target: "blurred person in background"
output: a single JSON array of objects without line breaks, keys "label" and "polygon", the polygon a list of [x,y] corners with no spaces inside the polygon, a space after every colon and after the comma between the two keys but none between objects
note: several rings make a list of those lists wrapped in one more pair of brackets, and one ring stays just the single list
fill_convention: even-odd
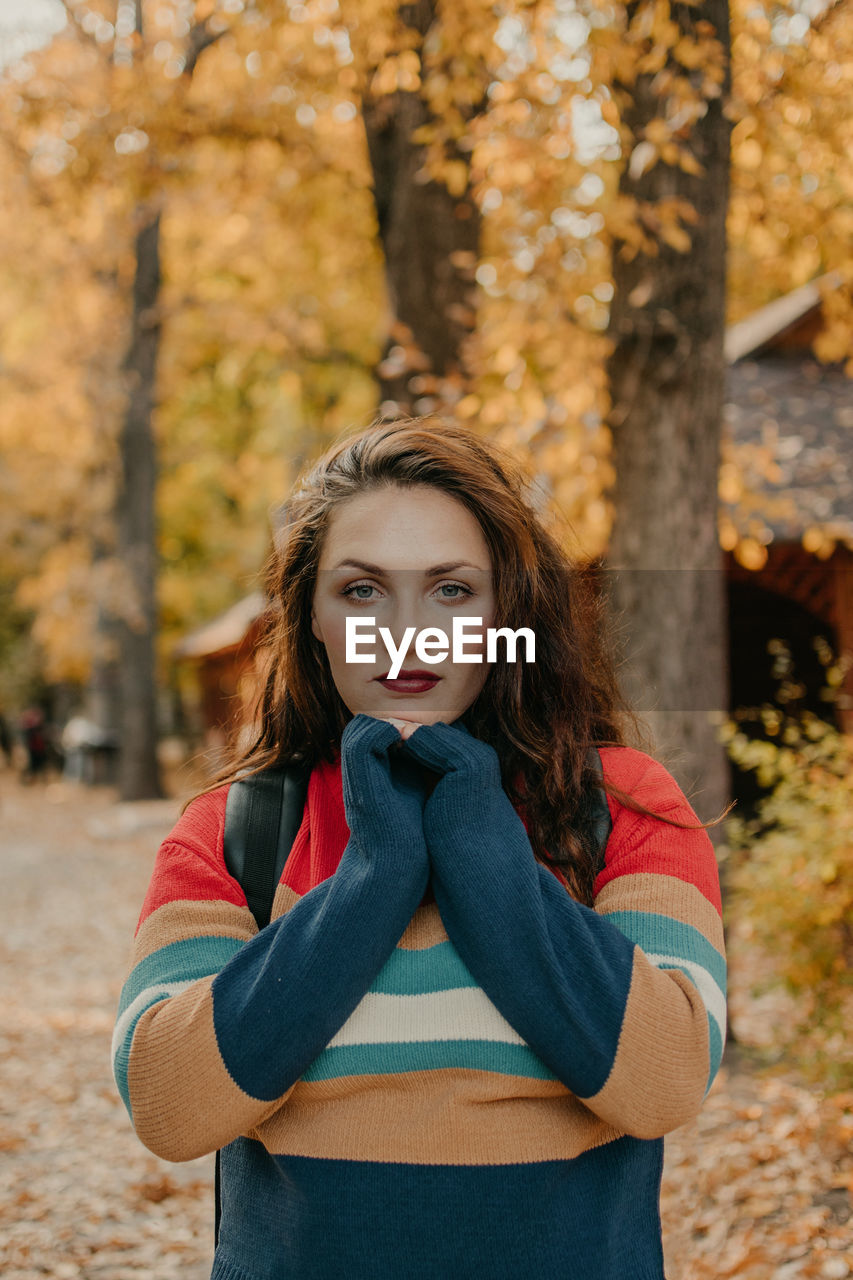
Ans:
[{"label": "blurred person in background", "polygon": [[12,733],[7,720],[1,708],[0,710],[0,756],[7,768],[12,768],[13,764],[13,750],[14,742]]},{"label": "blurred person in background", "polygon": [[26,762],[22,777],[25,782],[31,782],[46,775],[50,757],[50,748],[47,722],[43,711],[37,707],[31,707],[22,713],[20,720],[20,732],[26,755]]}]

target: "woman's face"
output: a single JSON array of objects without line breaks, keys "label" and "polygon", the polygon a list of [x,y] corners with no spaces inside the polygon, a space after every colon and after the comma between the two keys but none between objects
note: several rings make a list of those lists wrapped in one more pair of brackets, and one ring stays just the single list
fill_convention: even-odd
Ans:
[{"label": "woman's face", "polygon": [[[485,629],[495,624],[491,558],[479,523],[462,503],[442,491],[428,486],[406,487],[394,485],[371,490],[345,501],[332,516],[321,554],[312,609],[312,632],[324,644],[336,688],[350,713],[431,723],[454,721],[475,701],[490,671],[485,659]],[[438,662],[428,663],[415,653],[416,634],[425,628],[439,628],[450,641],[450,652]],[[484,658],[477,662],[453,662],[453,618],[482,618],[482,628],[468,624],[464,654]],[[346,618],[360,620],[359,654],[370,655],[370,662],[346,662]],[[397,681],[384,680],[395,662],[378,631],[386,627],[402,660]],[[406,628],[416,629],[404,644]],[[411,672],[422,678],[405,678]]]}]

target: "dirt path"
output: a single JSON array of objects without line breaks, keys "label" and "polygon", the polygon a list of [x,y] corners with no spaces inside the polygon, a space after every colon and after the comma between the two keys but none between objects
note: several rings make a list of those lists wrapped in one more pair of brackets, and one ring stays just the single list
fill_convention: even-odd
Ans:
[{"label": "dirt path", "polygon": [[730,1276],[749,1280],[842,1280],[853,1275],[853,1094],[829,1099],[786,1078],[759,1077],[728,1064],[720,1071],[698,1119],[667,1137],[662,1202],[668,1277],[672,1280],[721,1280]]},{"label": "dirt path", "polygon": [[200,1280],[209,1275],[212,1244],[212,1157],[182,1165],[167,1164],[146,1151],[135,1136],[111,1076],[110,1037],[129,944],[150,873],[153,852],[177,816],[177,803],[121,807],[106,790],[81,791],[60,783],[21,789],[6,775],[0,779],[0,820],[3,832],[3,891],[0,900],[0,1135],[0,1272],[5,1280],[29,1280],[49,1276],[64,1280],[123,1280],[130,1278]]},{"label": "dirt path", "polygon": [[[5,1280],[142,1280],[207,1280],[212,1252],[212,1157],[177,1166],[158,1160],[138,1143],[114,1086],[108,1049],[126,957],[157,845],[177,816],[177,802],[120,807],[107,790],[82,790],[60,783],[23,789],[8,774],[0,776],[0,818],[3,834],[3,888],[0,904],[0,1272]],[[697,1121],[668,1137],[663,1202],[669,1280],[711,1280],[735,1275],[750,1280],[853,1277],[853,1244],[850,1193],[853,1182],[853,1095],[834,1103],[784,1080],[760,1080],[745,1072],[723,1069]]]}]

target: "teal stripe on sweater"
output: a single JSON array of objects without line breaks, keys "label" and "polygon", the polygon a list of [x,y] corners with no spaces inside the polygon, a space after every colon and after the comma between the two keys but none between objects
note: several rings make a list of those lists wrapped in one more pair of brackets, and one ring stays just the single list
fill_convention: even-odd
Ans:
[{"label": "teal stripe on sweater", "polygon": [[137,1023],[146,1010],[169,995],[168,991],[152,989],[146,998],[140,1001],[139,1007],[134,1010],[134,1015],[127,1025],[122,1027],[120,1036],[114,1036],[113,1051],[113,1072],[120,1095],[128,1112],[132,1116],[128,1082],[129,1059],[133,1036]]},{"label": "teal stripe on sweater", "polygon": [[726,963],[724,958],[699,930],[692,926],[660,914],[638,911],[616,911],[606,914],[606,918],[619,928],[622,933],[648,953],[660,953],[676,956],[699,964],[706,969],[723,992],[726,988]]},{"label": "teal stripe on sweater", "polygon": [[343,1046],[324,1050],[300,1077],[307,1081],[325,1080],[352,1075],[389,1074],[446,1068],[476,1069],[501,1074],[551,1080],[558,1079],[528,1046],[488,1041],[462,1040],[444,1040]]},{"label": "teal stripe on sweater", "polygon": [[424,949],[410,950],[399,947],[393,952],[369,989],[376,994],[401,995],[417,995],[460,988],[470,988],[478,985],[456,950],[452,942],[448,940]]},{"label": "teal stripe on sweater", "polygon": [[204,936],[174,942],[149,954],[134,967],[123,987],[118,1010],[119,1017],[142,992],[156,984],[169,984],[216,975],[244,945],[244,940],[222,936]]},{"label": "teal stripe on sweater", "polygon": [[710,1069],[705,1091],[706,1097],[721,1063],[724,1044],[724,1038],[714,1020],[709,1013],[708,1017],[709,1029],[709,1045]]}]

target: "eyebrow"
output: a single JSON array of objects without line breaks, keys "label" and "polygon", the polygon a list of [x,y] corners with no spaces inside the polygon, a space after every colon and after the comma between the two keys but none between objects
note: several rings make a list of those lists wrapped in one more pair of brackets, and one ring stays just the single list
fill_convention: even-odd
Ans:
[{"label": "eyebrow", "polygon": [[[479,572],[489,572],[485,569],[467,562],[451,562],[430,567],[424,571],[424,576],[437,576],[464,568],[473,569]],[[383,576],[390,571],[371,563],[353,559],[346,559],[335,566],[333,572],[346,567],[352,567],[379,576]]]}]

